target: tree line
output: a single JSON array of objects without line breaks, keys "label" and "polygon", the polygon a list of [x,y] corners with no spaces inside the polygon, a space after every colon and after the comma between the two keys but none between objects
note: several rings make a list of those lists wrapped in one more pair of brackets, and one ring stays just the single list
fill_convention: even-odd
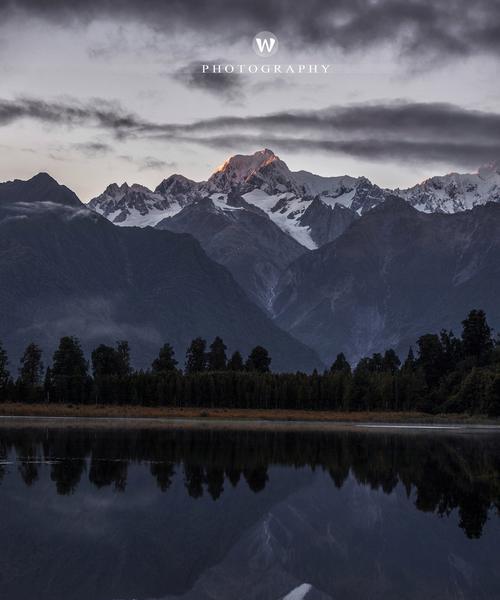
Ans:
[{"label": "tree line", "polygon": [[411,346],[403,364],[393,348],[364,358],[353,368],[341,352],[330,367],[322,373],[272,373],[270,353],[262,346],[255,347],[246,359],[237,350],[228,358],[226,345],[219,336],[208,346],[203,338],[194,339],[187,350],[184,369],[179,368],[172,345],[165,343],[148,370],[135,370],[131,367],[129,343],[120,340],[115,347],[102,344],[92,351],[89,364],[77,338],[68,336],[62,337],[49,367],[44,370],[41,349],[34,343],[29,344],[21,358],[17,378],[11,377],[7,355],[0,343],[0,401],[32,402],[128,404],[151,406],[253,408],[361,411],[387,411],[462,412],[500,416],[500,341],[494,338],[483,310],[472,310],[462,324],[462,332],[460,338],[445,329],[418,337],[415,352]]}]

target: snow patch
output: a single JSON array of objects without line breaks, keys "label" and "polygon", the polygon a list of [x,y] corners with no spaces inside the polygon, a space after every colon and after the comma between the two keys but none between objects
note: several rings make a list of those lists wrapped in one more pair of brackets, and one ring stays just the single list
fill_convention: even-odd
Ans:
[{"label": "snow patch", "polygon": [[338,195],[346,190],[350,190],[356,187],[358,181],[357,178],[345,175],[341,176],[324,177],[305,171],[292,172],[295,181],[303,187],[306,193],[313,195]]},{"label": "snow patch", "polygon": [[[105,215],[107,219],[116,225],[120,226],[141,227],[145,227],[149,226],[153,227],[160,222],[163,218],[171,217],[178,213],[183,208],[178,205],[173,205],[167,209],[150,209],[146,214],[142,214],[137,210],[133,208],[128,208],[126,218],[122,220],[123,209],[119,209],[110,213]],[[101,211],[96,208],[96,212],[103,215],[103,211]]]},{"label": "snow patch", "polygon": [[210,195],[210,199],[213,203],[215,207],[221,210],[225,211],[229,211],[244,210],[243,207],[239,207],[231,206],[227,204],[227,194],[214,193]]},{"label": "snow patch", "polygon": [[350,208],[352,204],[354,197],[356,193],[356,188],[353,188],[351,191],[343,193],[336,197],[335,196],[325,195],[320,196],[321,201],[325,204],[333,208],[337,204],[345,207]]},{"label": "snow patch", "polygon": [[[296,197],[293,193],[278,194],[270,195],[260,189],[256,189],[243,195],[245,201],[259,208],[268,214],[269,218],[283,231],[292,237],[298,242],[305,247],[312,250],[317,248],[317,244],[312,240],[309,226],[302,226],[298,223],[298,219],[305,211],[312,201]],[[281,201],[285,201],[282,207],[278,207]]]},{"label": "snow patch", "polygon": [[295,588],[285,596],[284,596],[282,600],[304,600],[311,589],[312,589],[312,584],[304,583],[299,586]]}]

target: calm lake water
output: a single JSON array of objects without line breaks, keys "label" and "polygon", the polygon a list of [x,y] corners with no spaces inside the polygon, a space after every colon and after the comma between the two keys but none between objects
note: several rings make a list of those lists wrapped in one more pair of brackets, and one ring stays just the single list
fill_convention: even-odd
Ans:
[{"label": "calm lake water", "polygon": [[490,433],[378,430],[320,430],[197,428],[192,426],[160,427],[78,426],[4,420],[0,425],[0,598],[11,600],[96,600],[127,599],[240,600],[413,599],[500,599],[500,434]]}]

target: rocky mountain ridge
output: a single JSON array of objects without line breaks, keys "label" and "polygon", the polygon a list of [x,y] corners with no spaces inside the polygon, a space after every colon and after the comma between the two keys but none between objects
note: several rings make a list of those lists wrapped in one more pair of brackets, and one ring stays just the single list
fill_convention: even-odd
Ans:
[{"label": "rocky mountain ridge", "polygon": [[250,205],[258,207],[286,234],[308,249],[315,249],[335,239],[355,220],[391,195],[397,195],[421,212],[453,214],[489,202],[500,202],[500,168],[497,162],[480,168],[476,174],[450,174],[431,178],[408,189],[383,189],[364,177],[339,176],[325,177],[304,171],[292,172],[282,160],[268,148],[249,155],[236,155],[229,158],[204,182],[196,182],[179,175],[173,175],[166,179],[153,191],[138,185],[112,184],[99,196],[90,201],[89,207],[118,225],[154,226],[164,219],[175,216],[190,204],[209,197],[220,210],[226,210],[228,194],[234,190]]},{"label": "rocky mountain ridge", "polygon": [[38,343],[49,358],[63,335],[79,336],[86,354],[101,343],[113,344],[121,338],[130,341],[134,365],[147,368],[164,342],[171,343],[182,366],[186,349],[193,338],[200,336],[210,341],[218,334],[223,338],[230,352],[239,349],[245,356],[253,346],[261,344],[268,348],[276,369],[311,369],[321,364],[315,353],[277,327],[266,314],[251,301],[226,268],[211,260],[192,236],[149,228],[118,228],[81,203],[73,192],[45,174],[40,174],[27,181],[0,183],[0,338],[15,370],[20,355],[30,342]]}]

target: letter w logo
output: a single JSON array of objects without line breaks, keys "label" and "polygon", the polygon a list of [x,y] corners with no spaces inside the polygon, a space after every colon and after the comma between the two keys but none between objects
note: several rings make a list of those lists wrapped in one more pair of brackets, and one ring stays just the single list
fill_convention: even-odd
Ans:
[{"label": "letter w logo", "polygon": [[272,52],[272,50],[276,42],[276,38],[255,38],[259,51],[261,54],[268,53]]},{"label": "letter w logo", "polygon": [[278,40],[274,33],[267,31],[262,31],[257,33],[253,40],[252,44],[254,52],[261,58],[266,57],[273,55],[277,52],[278,48]]}]

